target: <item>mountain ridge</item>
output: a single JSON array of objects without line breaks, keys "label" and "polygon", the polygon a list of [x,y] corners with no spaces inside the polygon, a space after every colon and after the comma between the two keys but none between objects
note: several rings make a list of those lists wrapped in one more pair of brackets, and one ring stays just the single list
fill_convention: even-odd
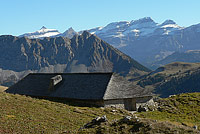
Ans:
[{"label": "mountain ridge", "polygon": [[[53,73],[60,72],[60,73],[65,72],[113,72],[118,73],[122,75],[126,75],[131,74],[134,76],[141,75],[146,72],[151,71],[127,55],[105,42],[95,35],[90,34],[90,33],[86,31],[79,35],[75,35],[72,39],[61,37],[56,37],[52,38],[46,37],[42,39],[30,39],[26,37],[21,37],[21,38],[9,35],[0,36],[0,67],[3,71],[0,73],[10,72],[4,70],[10,70],[11,76],[7,78],[16,81],[20,78],[19,75],[24,74],[23,76],[30,72],[49,72]],[[0,78],[5,81],[4,78]],[[3,74],[2,77],[5,77]],[[25,71],[25,73],[22,72]]]},{"label": "mountain ridge", "polygon": [[161,97],[167,97],[171,95],[176,95],[182,93],[200,92],[199,84],[200,76],[200,63],[194,63],[178,62],[174,62],[160,67],[154,71],[151,72],[147,75],[141,76],[143,77],[136,82],[136,83],[142,87],[151,88],[154,93],[159,95]]},{"label": "mountain ridge", "polygon": [[[156,68],[151,68],[154,63],[159,61],[170,55],[175,52],[178,51],[182,52],[190,50],[195,50],[200,49],[198,45],[200,41],[200,24],[197,24],[186,27],[179,26],[177,23],[172,20],[168,19],[161,23],[157,23],[150,17],[146,17],[136,20],[114,22],[110,23],[105,26],[97,27],[90,29],[86,30],[91,33],[96,35],[119,50],[128,55],[142,64],[152,69]],[[75,34],[80,35],[83,31],[76,32],[69,29],[68,33],[69,31],[69,38],[72,38]],[[61,33],[56,36],[66,36]],[[71,30],[71,35],[70,33]]]},{"label": "mountain ridge", "polygon": [[72,38],[75,34],[79,34],[75,31],[73,31],[75,30],[71,27],[65,31],[66,32],[60,33],[58,30],[54,29],[49,29],[44,26],[43,25],[41,29],[34,32],[31,32],[20,35],[17,37],[26,37],[30,39],[35,39],[39,38],[37,39],[42,39],[46,37],[59,37],[59,36],[63,37]]},{"label": "mountain ridge", "polygon": [[[86,30],[93,34],[97,33],[98,36],[99,30],[101,31],[105,29],[103,28],[115,27],[113,26],[118,25],[117,28],[119,28],[119,25],[126,26],[124,25],[128,25],[125,27],[130,27],[135,28],[139,27],[137,26],[138,24],[141,28],[144,27],[150,27],[148,26],[156,27],[157,25],[158,29],[161,25],[162,26],[166,25],[171,24],[171,26],[165,26],[165,28],[167,27],[171,27],[184,28],[179,26],[174,22],[175,21],[169,19],[164,21],[163,23],[159,24],[155,22],[154,21],[151,17],[145,17],[137,20],[125,21],[121,21],[109,23],[109,24],[103,27],[98,27]],[[35,32],[26,33],[19,36],[20,37],[27,36],[29,38],[38,38],[49,37],[60,36],[69,37],[64,34],[68,31],[70,31],[77,34],[81,34],[82,32],[83,31],[75,32],[72,27],[71,27],[63,33],[59,33],[55,35],[45,36],[39,37],[41,36],[33,36],[30,34],[35,34]],[[36,33],[43,29],[49,30],[52,31],[50,30],[54,30],[56,29],[47,29],[47,28],[43,26],[40,30],[36,31]],[[130,32],[137,32],[138,30],[131,29],[134,31],[127,31]],[[119,37],[121,35],[115,35]],[[58,31],[58,30],[55,31],[59,32]],[[92,31],[94,32],[91,32]]]},{"label": "mountain ridge", "polygon": [[51,37],[61,34],[58,30],[54,29],[48,29],[44,26],[43,25],[41,29],[34,32],[26,33],[19,36],[20,37],[27,37],[31,39],[38,38]]},{"label": "mountain ridge", "polygon": [[174,62],[184,62],[195,63],[200,62],[200,50],[187,50],[189,51],[181,52],[175,52],[161,60],[154,63],[153,63],[151,68],[154,68],[155,69],[161,66]]}]

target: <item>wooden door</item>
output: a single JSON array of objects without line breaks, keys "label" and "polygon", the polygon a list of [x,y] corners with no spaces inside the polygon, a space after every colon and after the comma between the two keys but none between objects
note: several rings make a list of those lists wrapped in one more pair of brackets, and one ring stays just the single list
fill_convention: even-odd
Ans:
[{"label": "wooden door", "polygon": [[130,99],[124,99],[124,106],[126,110],[131,111],[136,111],[136,99],[132,98]]}]

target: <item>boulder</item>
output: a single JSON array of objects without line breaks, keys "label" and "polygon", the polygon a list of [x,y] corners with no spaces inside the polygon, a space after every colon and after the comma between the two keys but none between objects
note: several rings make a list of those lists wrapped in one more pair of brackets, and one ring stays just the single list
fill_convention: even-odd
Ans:
[{"label": "boulder", "polygon": [[138,112],[144,112],[148,111],[148,108],[144,106],[142,106],[140,105],[138,109]]},{"label": "boulder", "polygon": [[96,118],[92,120],[92,123],[96,124],[97,123],[106,122],[107,120],[107,119],[106,115],[101,116],[103,117],[96,117]]},{"label": "boulder", "polygon": [[91,128],[96,125],[98,125],[103,122],[107,122],[107,118],[106,115],[101,116],[103,117],[99,117],[99,116],[95,118],[90,122],[84,125],[84,126],[79,129],[79,130],[87,128]]},{"label": "boulder", "polygon": [[129,122],[132,118],[131,116],[127,116],[125,117],[124,117],[122,121],[125,123]]},{"label": "boulder", "polygon": [[192,127],[195,129],[198,130],[198,126],[196,125]]}]

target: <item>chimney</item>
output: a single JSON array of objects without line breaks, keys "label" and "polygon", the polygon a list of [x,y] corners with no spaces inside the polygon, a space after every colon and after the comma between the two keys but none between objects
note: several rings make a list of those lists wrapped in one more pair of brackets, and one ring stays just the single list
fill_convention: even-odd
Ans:
[{"label": "chimney", "polygon": [[50,90],[51,91],[55,90],[55,88],[60,82],[61,84],[62,78],[62,76],[61,75],[57,75],[53,77],[50,79],[49,91]]}]

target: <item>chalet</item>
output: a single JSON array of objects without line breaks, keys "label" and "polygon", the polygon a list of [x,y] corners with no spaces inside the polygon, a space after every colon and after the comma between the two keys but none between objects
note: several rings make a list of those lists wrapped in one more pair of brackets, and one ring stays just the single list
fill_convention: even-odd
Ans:
[{"label": "chalet", "polygon": [[39,97],[46,97],[70,99],[75,101],[79,101],[90,104],[93,104],[97,106],[102,106],[107,107],[112,106],[120,108],[124,108],[131,111],[137,110],[139,106],[147,103],[151,103],[153,101],[151,92],[146,89],[133,84],[132,82],[128,81],[123,77],[112,73],[31,73],[17,83],[6,90],[6,92],[16,94]]}]

